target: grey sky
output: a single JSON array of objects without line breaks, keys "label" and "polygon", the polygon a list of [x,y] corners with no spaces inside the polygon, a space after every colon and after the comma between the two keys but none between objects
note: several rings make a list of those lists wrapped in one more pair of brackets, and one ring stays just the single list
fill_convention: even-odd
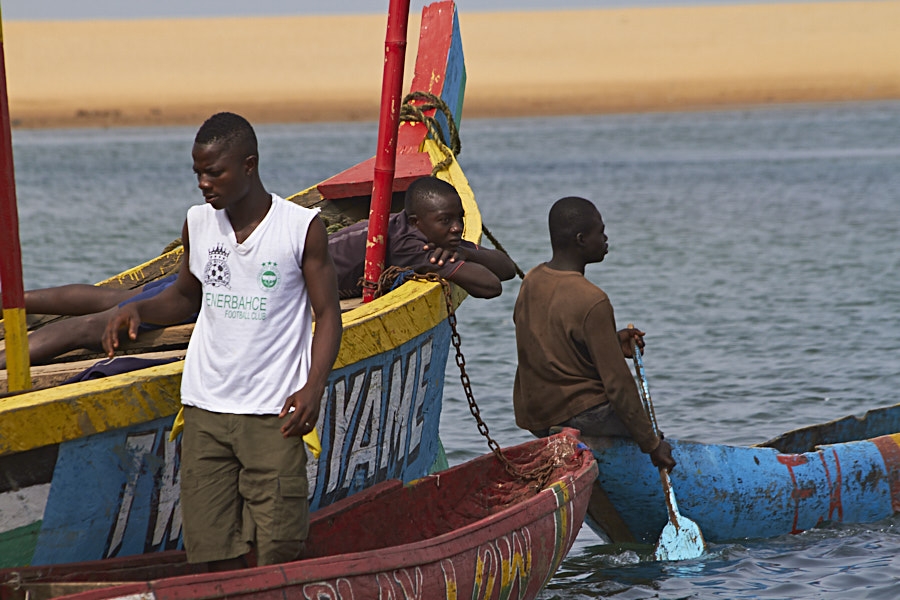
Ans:
[{"label": "grey sky", "polygon": [[[0,0],[3,18],[9,20],[46,20],[147,18],[220,16],[331,14],[346,14],[363,13],[386,14],[389,0]],[[741,0],[457,0],[458,9],[462,12],[575,8],[603,8],[627,6],[665,6],[737,3]],[[411,0],[411,14],[418,14],[429,0]],[[750,0],[758,3],[786,1],[782,0]]]}]

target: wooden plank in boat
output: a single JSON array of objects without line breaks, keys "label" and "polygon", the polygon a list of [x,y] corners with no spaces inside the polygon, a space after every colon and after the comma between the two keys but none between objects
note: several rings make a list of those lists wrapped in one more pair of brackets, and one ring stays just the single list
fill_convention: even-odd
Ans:
[{"label": "wooden plank in boat", "polygon": [[[42,389],[55,386],[85,370],[95,364],[99,358],[93,357],[87,359],[47,365],[35,366],[31,367],[32,390]],[[183,358],[185,354],[185,349],[170,350],[144,353],[136,355],[148,359],[175,358]],[[0,370],[0,394],[8,394],[7,370]]]}]

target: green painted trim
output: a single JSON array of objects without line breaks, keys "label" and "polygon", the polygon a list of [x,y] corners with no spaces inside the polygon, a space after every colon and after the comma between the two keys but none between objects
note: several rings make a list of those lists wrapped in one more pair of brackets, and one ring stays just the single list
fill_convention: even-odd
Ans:
[{"label": "green painted trim", "polygon": [[9,568],[31,564],[31,560],[35,551],[39,534],[42,524],[42,519],[33,523],[5,532],[0,533],[0,568]]},{"label": "green painted trim", "polygon": [[434,461],[428,472],[429,475],[445,470],[449,468],[449,463],[441,440],[438,437],[438,450]]}]

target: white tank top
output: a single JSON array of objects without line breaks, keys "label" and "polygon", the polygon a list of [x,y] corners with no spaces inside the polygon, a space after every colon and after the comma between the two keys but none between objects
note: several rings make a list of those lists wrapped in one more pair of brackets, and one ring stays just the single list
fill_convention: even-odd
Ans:
[{"label": "white tank top", "polygon": [[237,244],[235,234],[225,211],[206,205],[191,206],[187,215],[190,250],[189,270],[203,284],[201,309],[188,346],[181,388],[182,403],[218,413],[249,414],[279,414],[287,397],[306,383],[309,369],[312,337],[312,318],[309,300],[301,266],[308,227],[317,212],[286,201],[273,193],[271,207],[263,220],[242,244]]}]

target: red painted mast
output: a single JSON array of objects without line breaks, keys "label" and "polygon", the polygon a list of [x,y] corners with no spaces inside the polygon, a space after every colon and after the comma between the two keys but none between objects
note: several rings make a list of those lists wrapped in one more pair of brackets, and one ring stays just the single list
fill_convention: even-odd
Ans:
[{"label": "red painted mast", "polygon": [[5,331],[6,358],[8,374],[8,390],[13,391],[26,390],[31,388],[30,370],[24,302],[24,292],[22,278],[22,266],[15,187],[5,61],[5,55],[3,50],[2,13],[0,13],[0,285],[2,289],[2,302]]},{"label": "red painted mast", "polygon": [[385,59],[380,110],[377,152],[375,162],[371,203],[370,208],[364,275],[366,283],[363,288],[363,302],[369,302],[374,298],[375,286],[384,268],[387,238],[387,229],[392,196],[402,91],[409,9],[410,0],[390,0],[385,46]]}]

